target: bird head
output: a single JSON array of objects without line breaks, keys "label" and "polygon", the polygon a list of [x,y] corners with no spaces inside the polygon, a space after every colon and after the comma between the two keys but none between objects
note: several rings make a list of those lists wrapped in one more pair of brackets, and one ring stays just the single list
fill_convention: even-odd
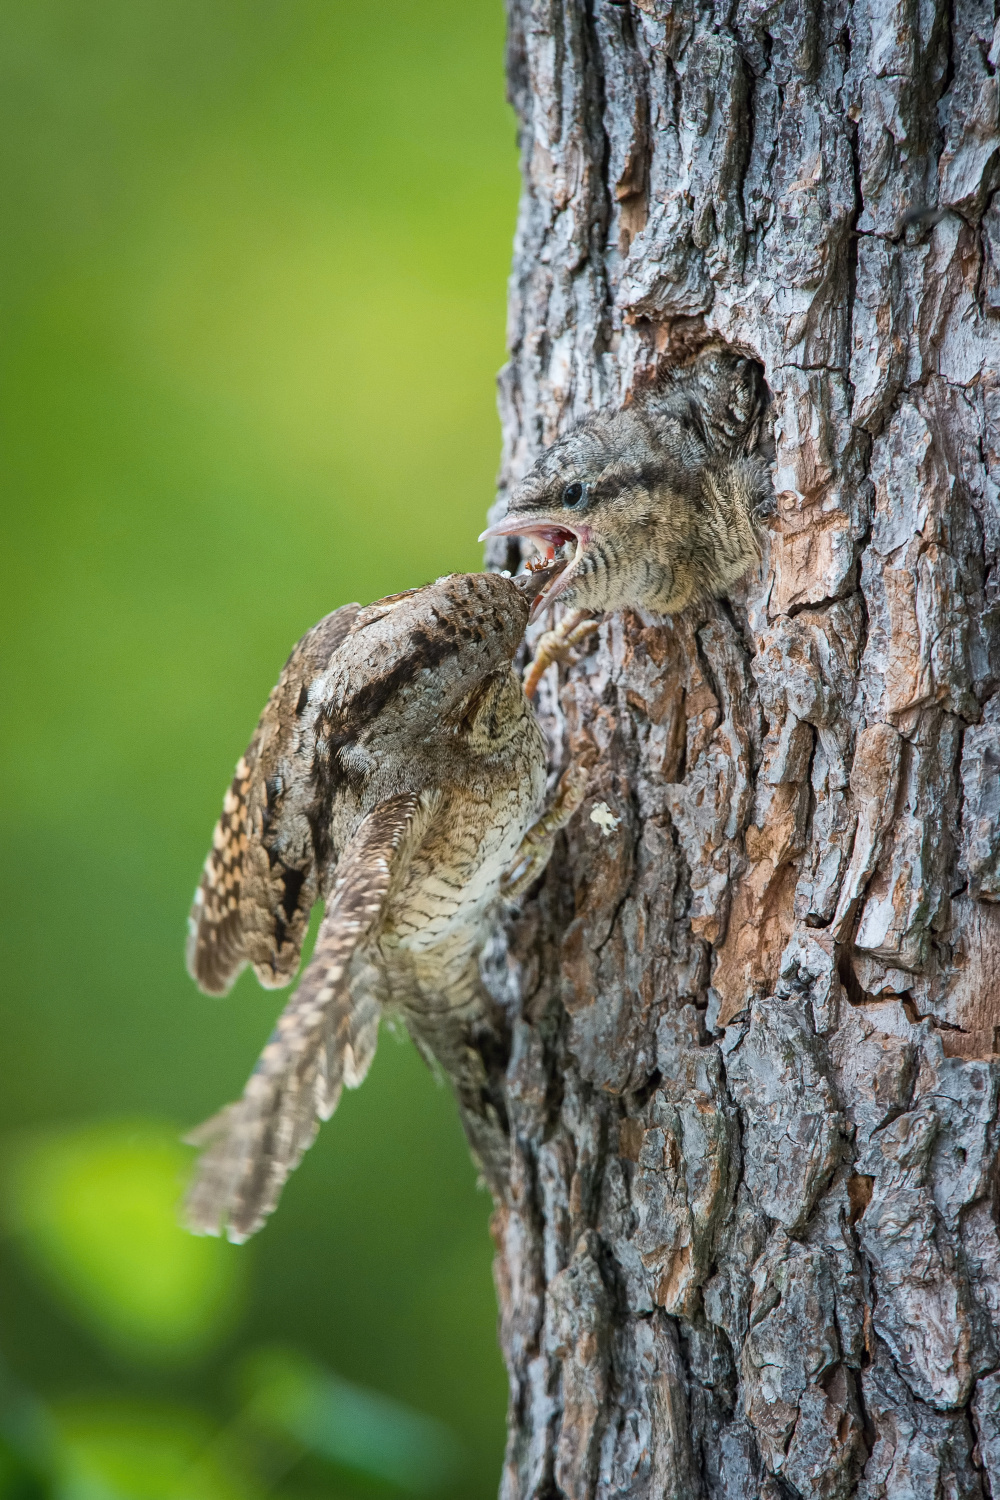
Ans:
[{"label": "bird head", "polygon": [[719,592],[740,576],[760,554],[754,515],[767,478],[756,460],[715,453],[700,419],[697,406],[682,393],[669,400],[642,398],[616,412],[595,414],[546,450],[510,494],[507,514],[480,537],[528,537],[556,573],[533,602],[532,618],[556,599],[571,607],[596,612],[643,606],[664,615],[681,609],[697,594]]},{"label": "bird head", "polygon": [[451,574],[430,585],[377,601],[359,612],[348,638],[337,652],[315,695],[329,705],[320,728],[330,756],[355,779],[371,778],[376,792],[387,777],[392,789],[423,786],[428,776],[440,776],[445,757],[500,752],[523,708],[523,694],[512,664],[527,625],[532,580],[527,589],[502,574]]}]

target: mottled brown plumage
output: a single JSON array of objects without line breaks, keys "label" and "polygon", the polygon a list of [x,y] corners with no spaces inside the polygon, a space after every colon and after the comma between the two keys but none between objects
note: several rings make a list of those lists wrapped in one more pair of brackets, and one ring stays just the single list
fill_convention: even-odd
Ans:
[{"label": "mottled brown plumage", "polygon": [[770,493],[766,467],[752,452],[759,437],[766,393],[755,364],[722,351],[712,351],[633,398],[622,410],[595,413],[546,450],[511,494],[507,515],[482,536],[528,536],[550,555],[566,545],[574,552],[535,606],[554,601],[591,613],[640,606],[661,614],[677,612],[697,596],[725,593],[760,557],[758,516]]},{"label": "mottled brown plumage", "polygon": [[444,1067],[456,1088],[474,1147],[486,1158],[492,1148],[488,1078],[475,1042],[491,1003],[480,985],[478,963],[486,917],[509,871],[508,894],[542,869],[556,831],[583,796],[579,776],[570,775],[540,835],[525,839],[541,809],[546,777],[545,743],[511,665],[529,615],[523,588],[500,575],[455,575],[363,609],[349,604],[317,625],[294,650],[235,774],[192,911],[187,963],[195,980],[210,993],[225,992],[248,962],[265,985],[286,985],[295,973],[311,907],[319,897],[327,904],[314,953],[241,1098],[196,1131],[191,1140],[205,1147],[187,1203],[191,1227],[241,1240],[259,1228],[322,1120],[334,1111],[342,1087],[360,1084],[374,1055],[379,1017],[385,1005],[400,1011],[422,1049]]}]

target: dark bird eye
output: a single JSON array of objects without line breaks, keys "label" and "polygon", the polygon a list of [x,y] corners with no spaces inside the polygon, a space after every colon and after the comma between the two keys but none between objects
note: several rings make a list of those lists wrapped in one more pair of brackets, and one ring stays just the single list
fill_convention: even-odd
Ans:
[{"label": "dark bird eye", "polygon": [[564,506],[568,508],[575,508],[581,504],[585,495],[584,485],[580,482],[573,482],[565,487],[562,498]]}]

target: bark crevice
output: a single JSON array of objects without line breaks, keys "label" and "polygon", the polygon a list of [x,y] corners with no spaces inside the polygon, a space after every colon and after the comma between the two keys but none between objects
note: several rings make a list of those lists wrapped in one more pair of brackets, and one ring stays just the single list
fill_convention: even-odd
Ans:
[{"label": "bark crevice", "polygon": [[[663,369],[713,345],[757,359],[771,394],[775,501],[762,568],[728,599],[665,621],[633,611],[607,619],[579,664],[549,671],[538,696],[557,771],[573,756],[594,766],[590,799],[561,842],[543,885],[506,922],[485,969],[513,1029],[506,1083],[512,1178],[495,1217],[502,1340],[512,1385],[504,1500],[799,1500],[932,1500],[1000,1494],[1000,1238],[997,1227],[1000,982],[1000,206],[996,19],[979,0],[817,0],[676,7],[667,0],[509,0],[509,73],[525,176],[510,285],[509,361],[499,381],[505,445],[499,499],[545,444],[594,407],[617,404]],[[607,832],[587,815],[599,801],[620,821]],[[490,563],[511,568],[517,554],[500,543]]]}]

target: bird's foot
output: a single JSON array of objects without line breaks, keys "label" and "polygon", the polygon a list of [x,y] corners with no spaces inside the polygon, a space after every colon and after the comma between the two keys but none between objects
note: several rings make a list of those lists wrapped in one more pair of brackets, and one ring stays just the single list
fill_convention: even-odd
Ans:
[{"label": "bird's foot", "polygon": [[570,613],[554,630],[543,633],[537,644],[535,654],[524,675],[524,692],[528,698],[533,697],[544,673],[554,662],[571,660],[572,649],[599,629],[599,621],[587,617],[586,612],[581,610]]},{"label": "bird's foot", "polygon": [[589,769],[582,764],[573,762],[563,774],[551,806],[528,830],[524,836],[513,864],[501,881],[500,894],[507,900],[517,899],[543,872],[551,855],[556,834],[567,824],[584,799],[589,778]]}]

